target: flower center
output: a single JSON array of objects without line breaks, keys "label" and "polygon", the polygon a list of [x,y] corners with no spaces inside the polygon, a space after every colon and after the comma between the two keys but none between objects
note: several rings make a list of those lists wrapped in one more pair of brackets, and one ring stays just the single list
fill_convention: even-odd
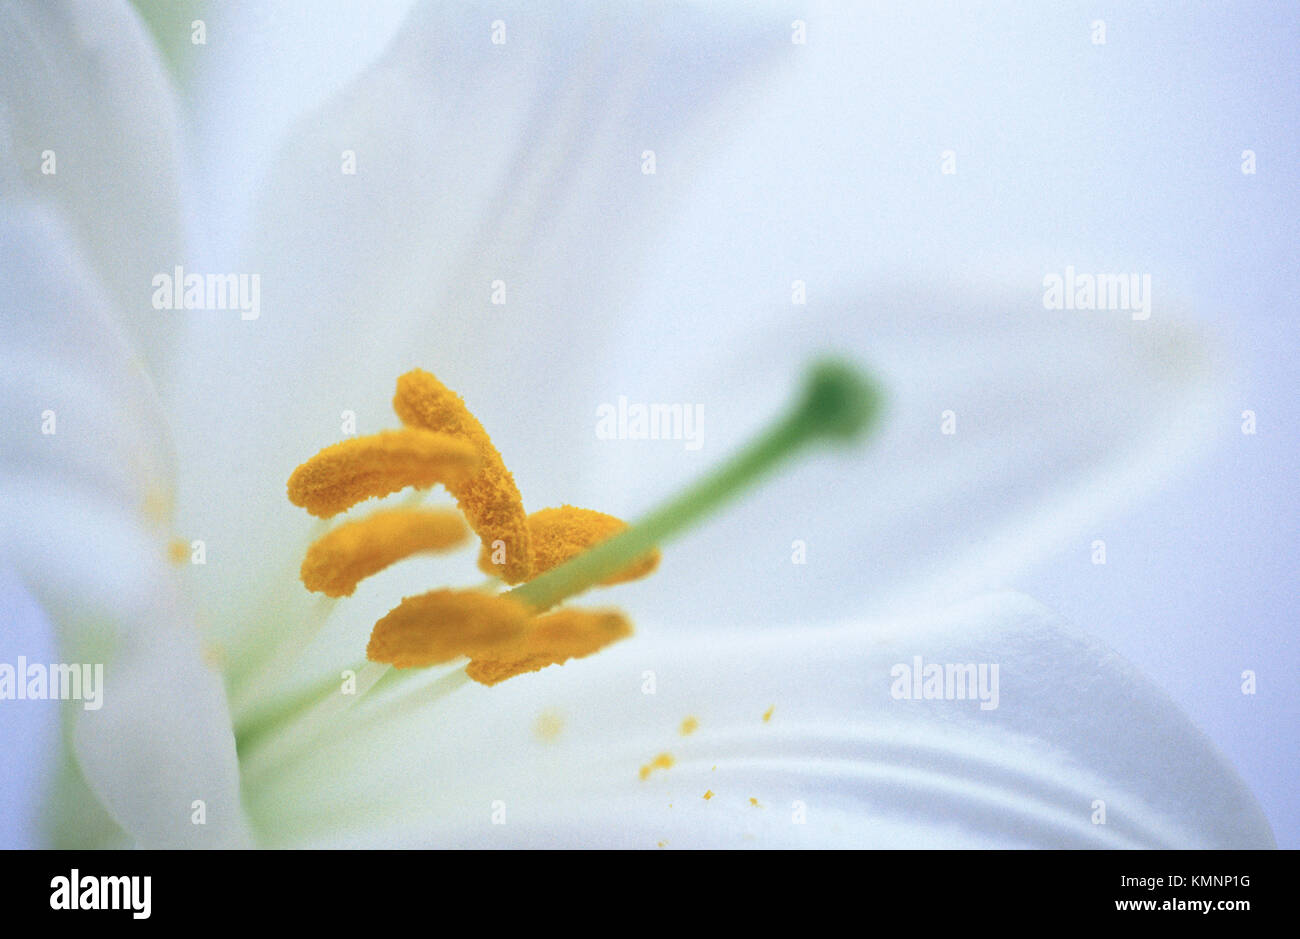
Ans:
[{"label": "flower center", "polygon": [[[526,514],[515,482],[485,430],[459,397],[432,375],[418,369],[399,377],[393,405],[405,428],[353,439],[325,448],[295,470],[288,482],[289,500],[319,517],[331,517],[369,498],[386,496],[407,487],[425,488],[440,483],[456,498],[458,509],[481,542],[479,567],[515,589],[496,594],[480,589],[439,589],[407,598],[376,623],[367,648],[368,659],[398,668],[425,667],[468,657],[467,676],[485,685],[591,654],[632,633],[630,622],[620,613],[567,607],[547,613],[561,602],[596,586],[608,586],[646,576],[658,566],[659,546],[722,506],[779,464],[816,440],[857,438],[879,412],[879,396],[873,385],[850,366],[830,361],[814,367],[802,397],[791,410],[734,457],[633,526],[604,513],[567,505]],[[310,545],[300,573],[305,587],[332,597],[349,596],[363,579],[413,554],[455,548],[467,535],[459,516],[450,511],[409,507],[381,510],[341,525]]]},{"label": "flower center", "polygon": [[[267,694],[285,664],[311,640],[336,600],[326,598],[308,630],[288,640],[260,674],[238,684],[232,705],[243,715],[236,721],[236,739],[246,784],[253,785],[308,754],[324,736],[354,733],[371,721],[414,707],[424,708],[473,681],[486,686],[592,654],[632,634],[631,622],[620,612],[557,605],[587,590],[646,576],[659,564],[658,547],[706,517],[815,441],[851,441],[866,432],[880,411],[880,396],[873,384],[850,366],[828,361],[812,368],[802,398],[755,440],[709,474],[630,527],[613,516],[568,505],[525,514],[517,488],[485,431],[457,396],[426,372],[415,371],[400,377],[394,407],[408,427],[350,440],[325,448],[293,472],[288,484],[289,499],[319,517],[332,517],[368,499],[441,483],[456,497],[460,515],[448,509],[386,508],[340,525],[310,545],[300,571],[304,586],[329,598],[351,595],[360,581],[413,554],[453,548],[467,538],[466,523],[481,538],[480,568],[494,575],[486,586],[463,589],[442,588],[406,598],[375,624],[365,653],[370,661],[344,673],[355,681],[343,694],[333,676],[288,697]],[[468,659],[418,691],[385,696],[363,715],[357,715],[355,702],[419,668]],[[515,589],[493,593],[503,580]]]}]

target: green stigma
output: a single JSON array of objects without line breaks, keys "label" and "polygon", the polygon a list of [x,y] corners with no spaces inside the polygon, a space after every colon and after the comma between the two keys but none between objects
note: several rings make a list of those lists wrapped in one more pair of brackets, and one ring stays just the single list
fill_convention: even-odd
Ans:
[{"label": "green stigma", "polygon": [[722,465],[619,534],[509,592],[510,596],[541,612],[596,585],[710,515],[781,465],[817,442],[847,443],[862,439],[880,417],[882,396],[876,384],[852,364],[836,360],[824,360],[813,365],[796,405]]}]

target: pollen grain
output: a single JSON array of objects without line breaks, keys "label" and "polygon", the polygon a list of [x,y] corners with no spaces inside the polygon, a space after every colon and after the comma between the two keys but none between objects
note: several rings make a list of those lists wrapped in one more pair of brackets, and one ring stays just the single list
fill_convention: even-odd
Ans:
[{"label": "pollen grain", "polygon": [[665,770],[669,769],[674,765],[675,761],[671,754],[665,752],[657,755],[648,763],[642,766],[639,771],[639,777],[642,781],[647,780],[653,771],[659,769]]}]

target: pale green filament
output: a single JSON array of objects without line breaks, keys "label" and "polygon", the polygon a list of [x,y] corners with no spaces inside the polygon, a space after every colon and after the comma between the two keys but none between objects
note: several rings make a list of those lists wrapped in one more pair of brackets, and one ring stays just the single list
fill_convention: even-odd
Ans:
[{"label": "pale green filament", "polygon": [[819,440],[851,441],[864,435],[879,414],[881,397],[874,384],[851,365],[830,361],[816,364],[811,371],[802,396],[793,409],[723,465],[673,499],[617,535],[508,593],[540,612],[594,586],[723,506],[781,463],[801,452],[805,446]]}]

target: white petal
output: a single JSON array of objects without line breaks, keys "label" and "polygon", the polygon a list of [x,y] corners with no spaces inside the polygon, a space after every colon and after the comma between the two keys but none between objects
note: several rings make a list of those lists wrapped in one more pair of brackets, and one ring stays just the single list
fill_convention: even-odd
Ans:
[{"label": "white petal", "polygon": [[[170,270],[177,261],[180,237],[177,124],[171,87],[152,43],[130,4],[116,0],[15,0],[0,9],[0,160],[4,198],[31,200],[60,215],[100,278],[134,347],[153,358],[168,346],[175,330],[150,307],[153,274]],[[52,152],[54,173],[43,173],[47,152]]]},{"label": "white petal", "polygon": [[[139,525],[135,514],[112,507],[101,498],[34,478],[17,495],[6,485],[0,539],[11,552],[9,557],[57,627],[60,661],[103,665],[102,706],[96,709],[72,707],[72,743],[78,766],[91,789],[117,823],[143,847],[237,846],[245,840],[234,739],[220,674],[203,660],[198,633],[182,605],[156,535]],[[192,820],[198,800],[203,803],[207,823],[197,826]]]},{"label": "white petal", "polygon": [[112,501],[164,517],[169,509],[174,466],[163,413],[152,385],[94,271],[77,248],[75,236],[51,213],[30,203],[10,202],[0,212],[0,271],[6,290],[6,309],[0,331],[4,359],[0,369],[0,390],[14,419],[4,426],[4,468],[7,474],[22,473],[87,486]]},{"label": "white petal", "polygon": [[[716,111],[722,92],[789,44],[783,33],[689,8],[587,4],[575,10],[427,3],[420,7],[382,60],[300,128],[267,183],[251,244],[239,268],[261,275],[261,316],[244,323],[233,312],[200,318],[186,354],[185,397],[177,406],[181,466],[197,475],[182,486],[183,512],[228,558],[209,578],[213,608],[281,571],[288,558],[270,556],[287,532],[306,530],[306,518],[285,502],[283,484],[295,465],[340,436],[343,411],[354,411],[361,434],[396,423],[389,405],[396,376],[415,365],[427,366],[464,393],[488,426],[524,440],[537,432],[529,412],[546,405],[528,392],[531,383],[544,382],[550,397],[588,357],[590,335],[608,328],[612,294],[623,288],[639,240],[682,189],[694,152],[723,126]],[[641,174],[643,149],[658,150],[657,175]],[[505,281],[506,305],[491,304],[492,280]],[[703,134],[683,134],[703,114],[716,120]],[[356,153],[356,175],[343,172],[344,150]],[[493,44],[493,22],[505,20],[506,42]],[[237,623],[248,617],[234,611],[221,619]]]},{"label": "white petal", "polygon": [[[18,703],[5,700],[0,706],[0,740],[4,740],[5,758],[0,765],[0,803],[6,807],[0,814],[0,849],[41,847],[44,840],[41,828],[42,813],[47,797],[45,785],[52,770],[52,755],[59,751],[59,710],[39,702]],[[0,633],[0,662],[14,665],[20,655],[31,661],[55,661],[54,645],[38,604],[25,591],[8,565],[0,562],[0,620],[6,625]]]},{"label": "white petal", "polygon": [[[683,583],[704,578],[719,591],[718,619],[724,623],[782,623],[793,617],[833,618],[944,603],[1014,584],[1014,575],[1066,545],[1086,565],[1106,517],[1170,478],[1227,427],[1233,426],[1223,402],[1225,368],[1203,330],[1168,313],[1137,322],[1127,313],[1045,310],[1037,287],[1016,291],[994,285],[950,286],[917,280],[822,300],[811,322],[777,309],[749,323],[734,344],[717,338],[717,352],[668,363],[659,355],[623,359],[625,373],[607,376],[603,396],[592,401],[587,435],[559,440],[587,470],[570,497],[613,511],[639,510],[675,491],[733,450],[786,407],[808,362],[826,352],[856,361],[882,383],[887,401],[877,433],[860,448],[806,458],[742,499],[727,515],[669,547],[659,577]],[[622,394],[634,402],[678,402],[702,407],[703,446],[691,452],[681,440],[596,440],[595,406]],[[665,591],[650,580],[627,588],[618,601],[666,623],[693,623],[699,592]],[[952,412],[955,433],[944,434],[945,412]]]},{"label": "white petal", "polygon": [[410,10],[413,0],[372,0],[363,5],[343,0],[267,0],[254,4],[208,4],[203,10],[207,44],[194,48],[188,32],[181,40],[192,54],[186,56],[189,73],[184,76],[186,113],[198,166],[195,180],[207,237],[213,245],[233,244],[243,229],[257,188],[292,128],[307,115],[315,111],[378,57]]},{"label": "white petal", "polygon": [[[343,843],[502,846],[667,846],[1076,847],[1267,847],[1272,834],[1253,797],[1223,758],[1172,702],[1109,650],[1068,630],[1059,619],[1025,597],[1003,593],[970,602],[938,616],[831,628],[699,636],[689,639],[637,638],[585,660],[485,688],[470,685],[381,735],[352,736],[250,794],[254,814],[283,837],[308,832]],[[902,700],[893,695],[895,665],[912,665],[917,655],[926,663],[998,665],[997,707],[983,710],[979,700]],[[556,740],[541,740],[534,724],[546,712],[564,723]],[[676,763],[641,780],[639,769],[665,751]],[[698,731],[683,737],[678,728],[688,715],[699,719]],[[651,672],[656,693],[644,693]]]},{"label": "white petal", "polygon": [[[103,706],[92,710],[72,706],[72,743],[82,776],[119,825],[141,844],[159,847],[238,843],[244,837],[233,736],[220,677],[201,660],[198,634],[178,599],[174,572],[166,565],[166,509],[171,481],[165,430],[148,381],[111,315],[108,302],[65,231],[45,213],[10,203],[0,217],[0,239],[5,245],[2,268],[10,305],[2,323],[0,381],[13,420],[6,423],[0,478],[0,548],[56,626],[58,654],[63,662],[104,665]],[[203,828],[190,823],[195,799],[206,802],[208,822]]]}]

